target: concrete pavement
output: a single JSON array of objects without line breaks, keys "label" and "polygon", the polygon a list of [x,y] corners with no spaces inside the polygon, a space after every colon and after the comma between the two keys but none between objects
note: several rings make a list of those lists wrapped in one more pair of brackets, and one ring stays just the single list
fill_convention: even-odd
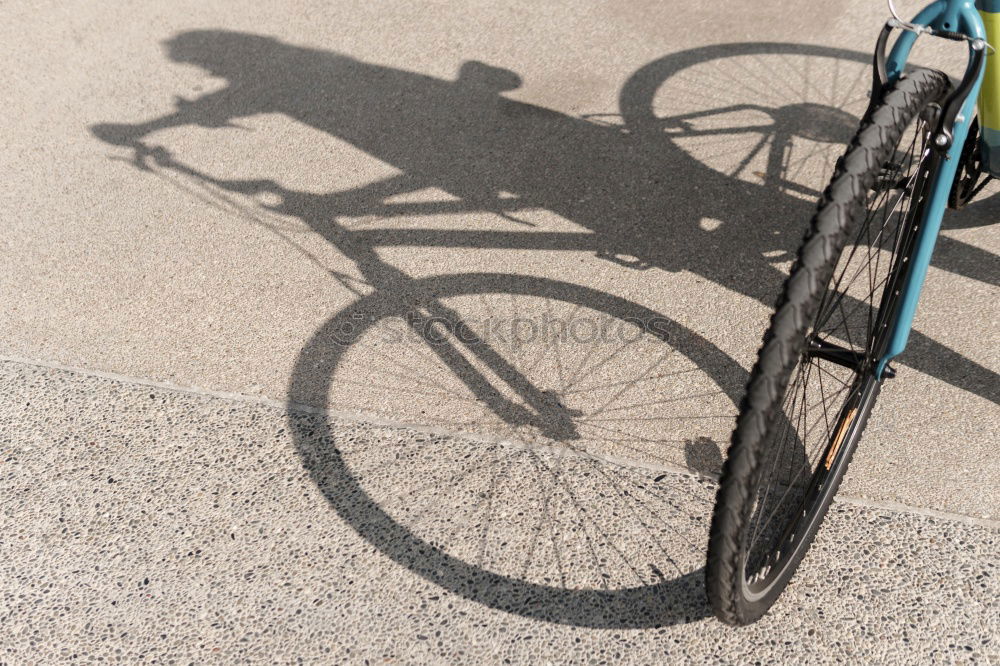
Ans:
[{"label": "concrete pavement", "polygon": [[[887,385],[816,551],[773,616],[753,629],[734,633],[705,618],[699,575],[711,492],[748,367],[814,200],[864,104],[868,55],[884,11],[878,3],[840,0],[793,12],[777,1],[720,8],[702,3],[409,3],[389,6],[366,3],[10,3],[0,10],[0,51],[8,65],[4,93],[0,345],[6,387],[0,420],[12,456],[3,478],[7,618],[11,661],[69,654],[204,660],[236,658],[431,661],[657,661],[665,651],[697,661],[795,660],[995,661],[998,395],[999,191],[946,220],[900,379]],[[489,344],[461,353],[408,336],[406,318],[445,338],[472,333]],[[947,50],[931,46],[918,55],[926,63],[947,65]]]},{"label": "concrete pavement", "polygon": [[254,661],[349,663],[747,663],[990,663],[999,659],[996,558],[1000,526],[951,516],[930,516],[850,502],[836,504],[807,561],[776,610],[753,627],[736,631],[710,618],[702,584],[703,548],[715,485],[698,477],[597,461],[566,451],[451,437],[411,428],[352,421],[235,396],[214,395],[10,361],[1,363],[3,460],[4,660],[11,663],[108,660],[129,663],[227,663]]}]

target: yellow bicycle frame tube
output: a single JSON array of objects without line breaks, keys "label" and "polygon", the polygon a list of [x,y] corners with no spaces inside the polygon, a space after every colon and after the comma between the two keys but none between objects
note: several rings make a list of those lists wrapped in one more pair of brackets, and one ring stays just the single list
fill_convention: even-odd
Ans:
[{"label": "yellow bicycle frame tube", "polygon": [[[985,73],[978,100],[978,112],[981,131],[984,170],[996,177],[1000,177],[1000,53],[996,51],[988,51],[986,56]],[[977,7],[985,28],[986,41],[996,49],[1000,49],[1000,0],[978,0]]]}]

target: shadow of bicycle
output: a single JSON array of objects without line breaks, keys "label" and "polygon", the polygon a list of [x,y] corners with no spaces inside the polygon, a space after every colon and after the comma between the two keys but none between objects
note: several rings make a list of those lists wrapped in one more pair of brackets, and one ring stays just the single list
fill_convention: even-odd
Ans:
[{"label": "shadow of bicycle", "polygon": [[[587,627],[647,627],[689,621],[708,615],[700,576],[716,474],[747,371],[705,338],[662,313],[614,295],[564,281],[499,272],[415,278],[385,259],[380,249],[562,250],[592,253],[624,269],[648,270],[647,289],[670,289],[670,272],[687,271],[760,303],[772,304],[821,187],[864,107],[869,56],[847,50],[788,44],[740,44],[706,47],[667,56],[640,69],[624,84],[618,113],[578,118],[503,97],[521,84],[518,74],[477,62],[465,62],[452,82],[243,33],[195,30],[167,42],[169,57],[225,79],[226,86],[148,122],[94,125],[92,132],[107,143],[133,148],[142,168],[169,170],[206,195],[303,222],[337,248],[361,275],[366,294],[330,319],[303,347],[288,384],[292,403],[377,414],[420,425],[425,429],[365,427],[362,435],[332,417],[289,415],[304,465],[340,517],[385,556],[450,592],[519,615]],[[236,118],[278,112],[395,167],[396,175],[352,189],[317,193],[292,189],[275,178],[244,180],[202,170],[143,142],[156,131],[181,126],[226,127]],[[924,372],[997,401],[996,375],[918,333],[915,341],[929,350],[914,363]],[[499,223],[484,229],[467,223],[443,229],[414,226],[413,219],[471,211],[494,213]],[[585,231],[539,229],[524,216],[535,209],[553,212]],[[953,260],[948,252],[938,266],[986,281],[996,280],[990,266]],[[474,435],[472,439],[424,434],[427,426]],[[429,188],[448,193],[442,200],[413,197]]]}]

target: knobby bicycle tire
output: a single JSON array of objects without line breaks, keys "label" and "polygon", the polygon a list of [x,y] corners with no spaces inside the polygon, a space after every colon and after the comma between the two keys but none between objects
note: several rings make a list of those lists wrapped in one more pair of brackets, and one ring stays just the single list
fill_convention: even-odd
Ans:
[{"label": "knobby bicycle tire", "polygon": [[[839,485],[878,394],[881,381],[873,371],[895,306],[894,299],[912,250],[920,208],[937,162],[927,144],[929,114],[949,90],[949,79],[938,71],[915,69],[899,80],[861,125],[824,192],[778,300],[744,396],[721,478],[711,525],[706,572],[708,597],[718,618],[731,625],[743,625],[758,620],[779,597],[811,543]],[[825,401],[821,411],[827,427],[814,470],[807,483],[798,481],[802,467],[809,469],[808,432],[794,431],[785,486],[775,481],[771,506],[768,502],[771,485],[764,491],[767,470],[778,475],[785,467],[785,444],[772,442],[793,427],[785,408],[793,391],[797,398],[804,365],[807,383],[813,368],[811,354],[825,344],[818,338],[833,299],[842,311],[848,339],[851,327],[844,303],[853,297],[829,293],[839,288],[846,272],[832,280],[845,255],[849,265],[856,252],[845,249],[857,229],[864,227],[852,247],[863,245],[861,233],[871,234],[871,218],[864,215],[873,193],[890,190],[899,200],[886,199],[881,203],[883,219],[899,216],[885,281],[871,287],[867,315],[868,338],[852,358],[865,359],[855,367],[844,403],[836,409],[833,429]],[[899,145],[911,126],[922,153],[914,175],[908,181],[901,174]],[[785,497],[791,494],[793,506],[783,524],[771,525]],[[868,248],[869,281],[873,261],[876,269],[886,249],[876,244],[874,256]],[[752,553],[759,531],[763,549],[772,548],[773,552]],[[800,408],[805,413],[809,405],[804,387]],[[902,199],[913,208],[896,213]],[[823,393],[823,369],[815,371]],[[788,383],[798,367],[793,388]]]}]

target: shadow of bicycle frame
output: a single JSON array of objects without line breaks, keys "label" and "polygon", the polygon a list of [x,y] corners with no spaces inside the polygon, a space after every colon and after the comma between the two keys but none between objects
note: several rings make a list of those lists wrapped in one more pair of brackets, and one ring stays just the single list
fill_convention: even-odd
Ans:
[{"label": "shadow of bicycle frame", "polygon": [[[673,54],[642,67],[624,85],[619,102],[623,127],[605,127],[501,96],[521,83],[517,74],[473,61],[464,64],[454,82],[362,62],[341,54],[292,46],[266,37],[217,31],[194,31],[170,39],[167,50],[174,61],[195,64],[228,81],[224,89],[178,106],[176,112],[145,123],[95,126],[93,132],[107,142],[125,146],[156,130],[185,125],[224,127],[239,116],[278,112],[349,143],[402,171],[402,175],[350,191],[317,194],[285,190],[273,181],[231,181],[186,171],[224,191],[243,194],[277,193],[279,202],[270,209],[302,220],[348,256],[376,292],[333,316],[302,349],[289,383],[288,399],[295,403],[322,405],[346,346],[333,335],[357,315],[401,314],[426,295],[498,293],[563,299],[621,319],[663,316],[616,296],[554,280],[499,274],[467,274],[415,280],[381,260],[374,248],[407,247],[586,250],[630,267],[692,271],[732,291],[770,305],[784,276],[764,255],[795,249],[813,205],[768,187],[733,179],[706,167],[672,144],[650,109],[662,82],[696,64],[714,59],[765,54],[826,57],[868,63],[868,55],[841,49],[790,44],[732,44],[706,47]],[[567,589],[502,575],[451,556],[393,518],[366,491],[340,453],[333,431],[323,418],[291,415],[290,420],[303,463],[333,508],[359,534],[395,562],[455,594],[526,617],[589,627],[637,628],[691,621],[707,616],[701,569],[656,584],[620,589]],[[454,212],[453,203],[389,204],[386,199],[430,186],[443,189],[473,209],[497,212],[516,223],[519,209],[548,209],[590,231],[564,234],[530,231],[347,230],[335,220],[346,214],[389,216]],[[911,363],[923,372],[998,402],[997,375],[918,333],[913,342],[925,352]],[[705,338],[667,318],[669,331],[664,340],[701,368],[737,404],[747,372]],[[977,264],[950,261],[946,251],[943,267],[986,281],[995,279],[996,258],[990,255]],[[456,360],[450,367],[470,386],[477,381]],[[725,221],[721,229],[707,231],[699,225],[705,217]],[[812,113],[811,108],[789,106],[788,113]],[[498,196],[513,191],[513,201]]]}]

